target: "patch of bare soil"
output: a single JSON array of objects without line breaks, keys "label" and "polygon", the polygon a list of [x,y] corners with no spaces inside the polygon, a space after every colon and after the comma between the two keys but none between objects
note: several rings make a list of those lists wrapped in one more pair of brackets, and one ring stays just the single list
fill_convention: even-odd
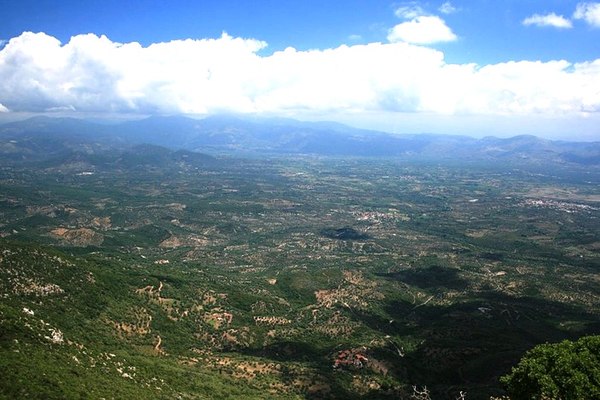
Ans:
[{"label": "patch of bare soil", "polygon": [[103,230],[107,230],[111,228],[112,226],[110,217],[94,217],[91,223],[91,225],[95,228]]},{"label": "patch of bare soil", "polygon": [[76,213],[78,210],[72,207],[61,205],[57,206],[27,206],[26,211],[28,215],[37,215],[35,214],[43,215],[54,218],[60,213],[64,213],[70,215]]},{"label": "patch of bare soil", "polygon": [[103,244],[104,236],[88,228],[69,229],[65,228],[56,228],[50,232],[52,236],[60,240],[65,244],[83,247],[93,245],[97,246]]},{"label": "patch of bare soil", "polygon": [[159,247],[164,248],[176,248],[184,246],[198,247],[202,247],[208,244],[210,242],[206,239],[201,237],[194,236],[182,237],[178,237],[173,235],[163,241],[159,245]]}]

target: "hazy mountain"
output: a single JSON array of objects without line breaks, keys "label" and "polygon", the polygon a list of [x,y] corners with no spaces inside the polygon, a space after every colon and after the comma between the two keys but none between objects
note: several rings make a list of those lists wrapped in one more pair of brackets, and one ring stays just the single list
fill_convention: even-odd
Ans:
[{"label": "hazy mountain", "polygon": [[58,118],[37,117],[0,126],[0,165],[22,162],[37,163],[42,167],[68,166],[80,170],[84,170],[91,166],[99,167],[124,168],[142,167],[146,165],[156,165],[167,166],[171,164],[185,163],[193,167],[216,164],[217,160],[212,156],[183,149],[167,148],[176,146],[161,146],[153,143],[157,140],[144,141],[142,136],[137,137],[133,135],[144,131],[149,120],[140,120],[140,125],[130,131],[127,124],[107,125],[71,118]]},{"label": "hazy mountain", "polygon": [[180,150],[199,152],[238,154],[306,154],[336,156],[394,157],[432,159],[480,160],[526,160],[536,162],[564,162],[593,165],[600,164],[600,142],[585,143],[547,140],[531,136],[517,136],[505,139],[490,137],[479,139],[461,136],[424,134],[420,135],[400,135],[352,128],[338,123],[318,122],[304,122],[280,118],[249,118],[226,115],[220,115],[199,120],[178,116],[150,118],[105,125],[78,119],[38,117],[0,125],[0,153],[3,158],[17,160],[42,159],[70,152],[92,154],[117,148],[123,150],[138,144],[150,144]]}]

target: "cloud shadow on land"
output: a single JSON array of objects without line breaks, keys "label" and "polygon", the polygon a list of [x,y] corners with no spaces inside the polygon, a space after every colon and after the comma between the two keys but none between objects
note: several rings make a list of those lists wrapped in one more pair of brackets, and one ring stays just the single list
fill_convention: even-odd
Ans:
[{"label": "cloud shadow on land", "polygon": [[439,289],[443,288],[455,290],[464,290],[469,286],[469,282],[458,275],[458,269],[448,268],[435,265],[429,267],[419,268],[415,268],[392,273],[382,274],[376,274],[387,279],[405,282],[405,283],[425,289]]},{"label": "cloud shadow on land", "polygon": [[[469,398],[487,398],[491,395],[502,395],[497,380],[515,365],[526,351],[538,344],[576,338],[600,332],[600,323],[595,316],[582,307],[531,297],[514,297],[491,291],[476,294],[473,299],[465,302],[440,306],[430,303],[418,306],[405,301],[393,301],[384,305],[384,310],[391,319],[367,313],[354,313],[353,317],[370,328],[396,338],[403,337],[421,340],[416,348],[404,357],[394,359],[393,371],[397,375],[403,374],[410,383],[425,385],[432,390],[432,398],[453,398],[460,388],[469,387]],[[431,285],[421,281],[422,275],[406,275],[424,285],[435,287],[435,282]],[[569,321],[579,321],[578,328],[568,329]],[[401,345],[400,339],[395,339],[397,344]]]}]

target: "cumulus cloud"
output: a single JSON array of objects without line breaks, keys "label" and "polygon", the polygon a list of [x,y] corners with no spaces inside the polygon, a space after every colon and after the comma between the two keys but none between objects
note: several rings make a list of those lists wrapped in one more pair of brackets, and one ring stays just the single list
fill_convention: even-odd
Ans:
[{"label": "cumulus cloud", "polygon": [[401,23],[393,27],[389,32],[387,38],[391,42],[403,41],[408,43],[421,44],[429,44],[454,41],[457,37],[441,18],[436,16],[419,16],[409,21]]},{"label": "cumulus cloud", "polygon": [[0,112],[9,112],[8,108],[7,108],[2,104],[0,102]]},{"label": "cumulus cloud", "polygon": [[[451,30],[443,19],[434,15],[429,15],[417,2],[410,2],[398,7],[395,12],[397,17],[408,20],[397,25],[389,30],[387,38],[390,42],[404,42],[418,44],[432,44],[442,42],[450,42],[457,39],[456,35]],[[450,2],[445,2],[441,8],[449,12],[453,12],[453,8]]]},{"label": "cumulus cloud", "polygon": [[326,115],[333,113],[425,113],[441,115],[528,115],[541,113],[555,115],[579,115],[600,112],[600,60],[574,64],[564,61],[538,62],[518,61],[481,66],[474,64],[450,64],[445,62],[443,52],[403,41],[354,45],[320,50],[300,51],[290,47],[266,57],[258,54],[267,44],[259,40],[232,37],[226,34],[216,39],[180,40],[143,46],[137,43],[117,43],[104,36],[79,35],[64,44],[44,33],[24,33],[10,41],[0,52],[0,101],[2,110],[33,112],[56,110],[70,110],[96,112],[183,113],[207,114],[227,111],[247,113],[265,112],[298,115],[304,112]]},{"label": "cumulus cloud", "polygon": [[589,3],[586,2],[578,4],[572,18],[578,19],[582,19],[590,25],[594,27],[600,27],[600,3]]},{"label": "cumulus cloud", "polygon": [[220,107],[244,109],[249,102],[242,85],[248,82],[247,74],[260,59],[255,53],[267,45],[263,42],[252,39],[233,38],[225,34],[220,39],[182,40],[154,44],[145,48],[135,42],[122,44],[110,41],[106,36],[98,36],[91,34],[75,36],[64,46],[54,37],[41,33],[26,32],[11,40],[0,53],[0,101],[13,110],[45,111],[51,109],[102,110],[111,111],[130,110],[188,112],[210,111]]},{"label": "cumulus cloud", "polygon": [[553,27],[561,29],[567,29],[572,28],[572,22],[568,19],[561,15],[558,15],[554,13],[550,13],[545,15],[535,14],[531,16],[524,19],[522,23],[526,26],[534,25],[541,27]]}]

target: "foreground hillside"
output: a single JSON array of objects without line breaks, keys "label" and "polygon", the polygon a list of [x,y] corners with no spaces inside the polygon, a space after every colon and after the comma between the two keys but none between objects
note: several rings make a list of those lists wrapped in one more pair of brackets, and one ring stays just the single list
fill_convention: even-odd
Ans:
[{"label": "foreground hillside", "polygon": [[434,398],[455,398],[464,390],[470,400],[504,395],[499,379],[535,344],[600,333],[600,292],[599,171],[568,165],[541,168],[534,165],[421,163],[392,160],[299,157],[249,160],[218,158],[145,146],[121,152],[74,153],[50,158],[5,162],[0,171],[0,370],[0,398],[409,398],[415,389],[427,387]]}]

